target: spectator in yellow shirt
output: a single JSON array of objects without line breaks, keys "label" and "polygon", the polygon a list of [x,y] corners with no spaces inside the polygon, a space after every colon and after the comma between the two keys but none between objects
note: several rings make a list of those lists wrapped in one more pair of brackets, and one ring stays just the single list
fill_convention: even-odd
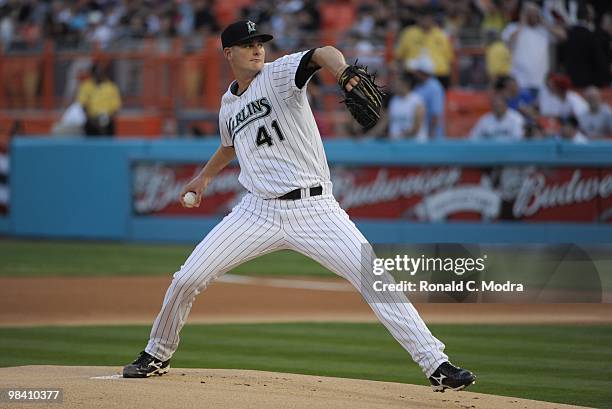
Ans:
[{"label": "spectator in yellow shirt", "polygon": [[509,21],[509,11],[516,7],[516,0],[505,1],[503,0],[496,0],[484,1],[482,0],[475,3],[483,15],[483,18],[481,24],[481,31],[484,32],[492,31],[502,32]]},{"label": "spectator in yellow shirt", "polygon": [[453,49],[449,38],[446,34],[436,23],[433,9],[428,7],[421,10],[417,20],[417,24],[406,28],[400,35],[400,39],[395,51],[395,57],[403,67],[408,61],[421,57],[423,54],[427,54],[434,64],[434,74],[447,89],[450,79],[451,64],[453,59]]},{"label": "spectator in yellow shirt", "polygon": [[121,107],[121,99],[119,89],[108,76],[107,70],[103,67],[98,66],[94,66],[93,71],[93,79],[91,82],[85,81],[81,84],[78,94],[78,99],[86,113],[87,119],[85,126],[85,132],[87,136],[114,136],[115,130],[116,115]]},{"label": "spectator in yellow shirt", "polygon": [[489,79],[492,84],[497,78],[506,77],[510,75],[512,58],[511,52],[504,42],[501,40],[497,31],[487,31],[487,41],[488,45],[486,49],[486,68]]},{"label": "spectator in yellow shirt", "polygon": [[95,76],[96,67],[97,66],[93,65],[90,70],[90,75],[80,81],[77,91],[77,100],[82,107],[84,107],[92,94],[96,87],[96,83],[94,78]]}]

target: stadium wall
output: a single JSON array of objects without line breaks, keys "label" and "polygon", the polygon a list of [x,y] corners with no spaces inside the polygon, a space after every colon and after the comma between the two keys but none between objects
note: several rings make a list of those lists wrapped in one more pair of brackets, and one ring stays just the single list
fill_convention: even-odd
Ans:
[{"label": "stadium wall", "polygon": [[[11,236],[29,237],[193,242],[202,238],[221,218],[220,214],[204,216],[170,211],[165,214],[139,214],[133,210],[134,166],[139,163],[160,163],[178,166],[203,163],[213,154],[218,145],[218,140],[98,140],[35,138],[15,138],[11,144],[10,213],[0,225]],[[464,167],[515,166],[524,167],[534,165],[553,168],[579,167],[603,170],[608,174],[612,165],[612,145],[608,143],[576,145],[555,141],[513,143],[509,144],[462,141],[448,141],[419,144],[407,142],[333,140],[326,142],[326,151],[331,167],[393,167],[430,168],[454,166]],[[493,222],[469,219],[444,222],[421,222],[399,217],[393,219],[361,217],[354,217],[358,226],[369,240],[378,243],[424,243],[431,242],[492,243],[541,242],[612,243],[612,223],[608,220],[597,222],[536,221],[529,222],[497,220]],[[604,192],[603,202],[607,207],[611,198]]]}]

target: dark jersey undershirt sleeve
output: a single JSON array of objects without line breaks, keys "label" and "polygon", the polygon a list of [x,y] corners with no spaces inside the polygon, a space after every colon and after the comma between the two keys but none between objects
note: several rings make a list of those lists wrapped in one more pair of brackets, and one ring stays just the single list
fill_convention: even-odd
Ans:
[{"label": "dark jersey undershirt sleeve", "polygon": [[315,72],[321,68],[317,65],[309,66],[309,64],[316,48],[312,49],[305,54],[303,56],[297,69],[295,76],[295,83],[298,89],[302,89]]}]

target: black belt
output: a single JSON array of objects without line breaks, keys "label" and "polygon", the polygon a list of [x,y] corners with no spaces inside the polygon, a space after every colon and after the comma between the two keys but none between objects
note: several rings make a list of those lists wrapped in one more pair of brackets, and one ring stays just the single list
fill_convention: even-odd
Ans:
[{"label": "black belt", "polygon": [[[302,189],[296,189],[280,197],[277,198],[280,200],[297,200],[302,198]],[[310,193],[310,196],[317,196],[322,195],[323,190],[321,186],[317,186],[309,189]]]}]

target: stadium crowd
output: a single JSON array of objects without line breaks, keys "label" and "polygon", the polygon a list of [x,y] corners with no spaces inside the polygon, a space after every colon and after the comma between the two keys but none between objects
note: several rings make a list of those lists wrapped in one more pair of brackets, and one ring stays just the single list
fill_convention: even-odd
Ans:
[{"label": "stadium crowd", "polygon": [[[459,86],[482,90],[490,96],[490,111],[474,122],[468,137],[475,139],[565,138],[580,143],[612,137],[612,114],[606,100],[610,98],[611,64],[612,9],[609,1],[557,0],[529,1],[511,0],[361,0],[326,2],[319,0],[233,0],[229,2],[218,0],[71,0],[0,0],[0,40],[5,53],[30,48],[50,37],[61,47],[78,48],[95,42],[103,49],[121,47],[129,40],[181,38],[195,40],[217,35],[228,19],[226,3],[237,8],[238,12],[228,18],[250,19],[275,35],[275,41],[270,45],[272,53],[285,53],[320,45],[325,40],[320,33],[333,31],[333,40],[339,48],[381,74],[381,80],[390,91],[383,119],[366,135],[371,137],[408,138],[423,141],[445,137],[454,125],[446,116],[448,93]],[[338,27],[330,27],[322,9],[330,4],[345,7],[337,10],[352,10],[351,18],[338,14]],[[330,132],[334,134],[360,135],[361,131],[348,121]],[[476,57],[456,51],[475,48],[485,50]],[[312,93],[320,93],[325,84],[313,82]]]}]

